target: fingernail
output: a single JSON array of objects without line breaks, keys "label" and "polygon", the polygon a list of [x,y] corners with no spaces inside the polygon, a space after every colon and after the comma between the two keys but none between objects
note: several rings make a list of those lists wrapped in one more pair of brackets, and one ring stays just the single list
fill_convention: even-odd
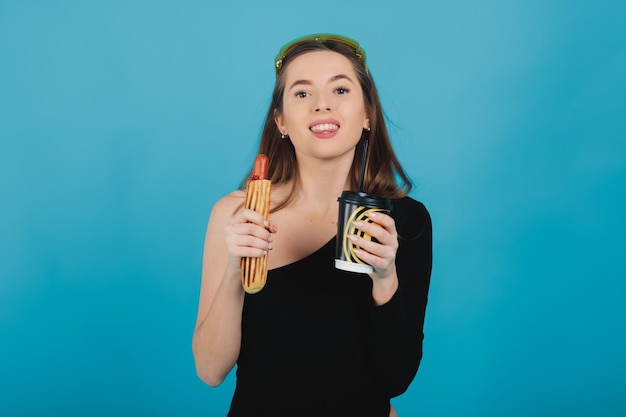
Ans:
[{"label": "fingernail", "polygon": [[377,215],[377,213],[373,212],[371,213],[370,213],[367,215],[371,218],[375,218]]},{"label": "fingernail", "polygon": [[362,222],[358,221],[352,223],[355,225],[353,226],[360,227],[364,224]]},{"label": "fingernail", "polygon": [[265,219],[263,223],[266,228],[269,226],[269,222],[266,220]]},{"label": "fingernail", "polygon": [[268,252],[265,250],[262,251],[263,256],[265,256]]},{"label": "fingernail", "polygon": [[271,242],[273,241],[273,238],[270,234],[268,241]]},{"label": "fingernail", "polygon": [[348,237],[351,241],[356,242],[357,238],[355,235],[349,235]]},{"label": "fingernail", "polygon": [[268,246],[268,250],[272,250],[273,248],[273,247],[270,243]]}]

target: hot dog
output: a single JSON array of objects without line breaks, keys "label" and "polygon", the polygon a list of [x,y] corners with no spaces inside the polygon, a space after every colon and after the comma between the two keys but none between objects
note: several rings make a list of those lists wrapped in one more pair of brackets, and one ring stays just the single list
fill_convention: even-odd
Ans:
[{"label": "hot dog", "polygon": [[[269,220],[271,182],[268,178],[268,156],[260,154],[255,158],[252,178],[247,182],[246,191],[245,207],[253,210],[262,215],[265,220]],[[248,257],[242,258],[241,264],[242,272],[242,284],[245,291],[250,294],[254,294],[260,291],[265,285],[267,276],[267,254],[260,258],[252,258]]]}]

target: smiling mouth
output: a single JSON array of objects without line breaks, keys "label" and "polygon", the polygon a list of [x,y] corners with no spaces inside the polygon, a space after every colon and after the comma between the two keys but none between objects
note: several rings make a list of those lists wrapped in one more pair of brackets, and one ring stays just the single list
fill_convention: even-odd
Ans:
[{"label": "smiling mouth", "polygon": [[310,127],[311,132],[331,132],[335,131],[339,129],[339,125],[334,124],[330,123],[321,123],[323,124],[318,124]]}]

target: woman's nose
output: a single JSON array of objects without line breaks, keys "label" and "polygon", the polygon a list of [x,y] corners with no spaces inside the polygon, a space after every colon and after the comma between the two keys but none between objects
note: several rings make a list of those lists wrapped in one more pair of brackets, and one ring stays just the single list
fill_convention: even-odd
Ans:
[{"label": "woman's nose", "polygon": [[331,110],[330,106],[330,102],[328,98],[323,94],[320,94],[317,99],[316,103],[315,104],[315,112],[327,111]]}]

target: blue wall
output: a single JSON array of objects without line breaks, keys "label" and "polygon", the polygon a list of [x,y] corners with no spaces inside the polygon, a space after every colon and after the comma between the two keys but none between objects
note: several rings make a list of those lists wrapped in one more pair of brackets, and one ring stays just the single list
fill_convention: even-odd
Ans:
[{"label": "blue wall", "polygon": [[206,387],[196,378],[190,346],[197,305],[203,237],[210,208],[218,198],[234,188],[252,161],[273,81],[272,59],[283,42],[313,32],[340,32],[360,40],[367,52],[391,125],[394,144],[417,186],[412,195],[427,204],[433,217],[435,258],[422,367],[408,393],[393,401],[402,416],[626,416],[625,304],[626,166],[626,2],[539,1],[445,2],[318,1],[299,6],[289,1],[239,2],[183,1],[0,1],[0,414],[8,416],[160,416],[225,415],[234,388],[232,374],[220,388]]}]

